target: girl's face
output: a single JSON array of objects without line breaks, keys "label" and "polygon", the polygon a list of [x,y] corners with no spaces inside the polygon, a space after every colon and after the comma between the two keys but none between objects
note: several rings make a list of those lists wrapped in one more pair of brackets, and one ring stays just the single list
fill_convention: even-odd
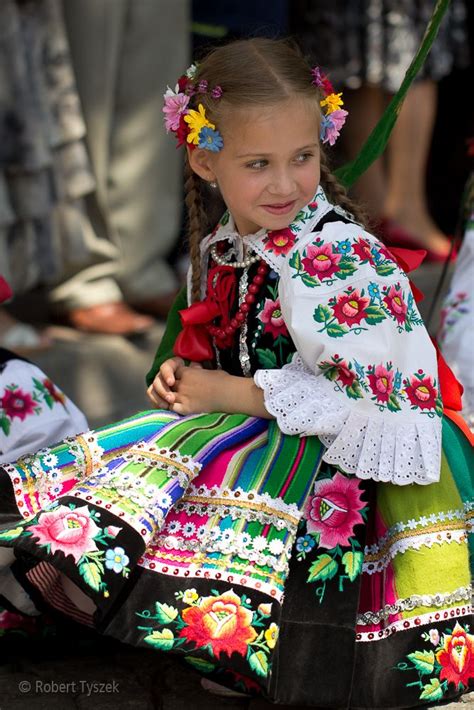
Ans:
[{"label": "girl's face", "polygon": [[224,148],[218,153],[195,149],[190,157],[192,167],[204,179],[217,181],[220,191],[241,235],[256,233],[260,228],[275,230],[287,227],[294,219],[299,210],[313,198],[320,180],[319,139],[319,120],[315,102],[303,99],[292,99],[266,109],[259,107],[234,110],[218,128],[224,140]]}]

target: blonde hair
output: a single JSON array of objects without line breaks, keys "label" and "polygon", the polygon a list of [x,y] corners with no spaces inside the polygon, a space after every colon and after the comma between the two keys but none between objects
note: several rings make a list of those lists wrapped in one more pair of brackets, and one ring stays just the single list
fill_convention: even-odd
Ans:
[{"label": "blonde hair", "polygon": [[[205,108],[207,117],[218,128],[227,112],[232,109],[244,107],[272,106],[293,97],[306,98],[314,101],[315,109],[320,113],[319,100],[324,97],[312,82],[311,68],[298,49],[291,41],[255,38],[235,41],[213,50],[200,62],[193,84],[206,80],[210,90],[221,85],[223,93],[219,99],[213,99],[210,91],[193,95],[189,106],[195,109],[200,102]],[[192,274],[192,301],[199,300],[201,268],[200,255],[200,242],[209,229],[203,202],[202,181],[192,170],[186,156],[185,177],[185,201],[188,212],[188,234]],[[353,214],[357,221],[364,221],[361,212],[348,197],[345,190],[329,169],[325,155],[321,149],[321,183],[329,199]]]}]

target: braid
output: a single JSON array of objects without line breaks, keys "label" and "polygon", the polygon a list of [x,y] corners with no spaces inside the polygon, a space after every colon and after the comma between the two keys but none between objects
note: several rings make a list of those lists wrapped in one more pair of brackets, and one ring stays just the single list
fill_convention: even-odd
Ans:
[{"label": "braid", "polygon": [[205,215],[202,202],[200,179],[193,171],[186,157],[185,168],[185,202],[188,213],[188,236],[192,275],[191,286],[192,284],[191,300],[194,302],[201,299],[201,266],[200,243],[205,233]]},{"label": "braid", "polygon": [[340,206],[354,216],[355,220],[364,226],[368,222],[367,217],[362,209],[348,197],[345,189],[328,167],[325,160],[325,156],[321,153],[321,161],[320,165],[321,175],[321,183],[331,202]]}]

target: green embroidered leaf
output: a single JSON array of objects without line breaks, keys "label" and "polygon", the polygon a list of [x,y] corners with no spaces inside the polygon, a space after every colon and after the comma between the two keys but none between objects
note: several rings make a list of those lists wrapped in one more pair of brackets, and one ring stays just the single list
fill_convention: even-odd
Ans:
[{"label": "green embroidered leaf", "polygon": [[272,350],[268,349],[257,348],[256,351],[259,361],[264,367],[272,368],[276,368],[277,364],[276,355]]},{"label": "green embroidered leaf", "polygon": [[355,273],[357,270],[357,266],[351,260],[346,257],[342,257],[338,265],[338,270],[335,274],[335,276],[342,280],[343,280]]},{"label": "green embroidered leaf", "polygon": [[373,325],[382,321],[386,319],[386,315],[382,308],[376,305],[369,305],[366,309],[366,313],[365,320],[369,325]]},{"label": "green embroidered leaf", "polygon": [[309,574],[307,582],[314,582],[318,580],[322,581],[333,578],[337,572],[338,568],[338,564],[327,554],[319,555],[309,569]]},{"label": "green embroidered leaf", "polygon": [[335,381],[336,380],[338,375],[338,371],[337,367],[327,366],[322,366],[324,367],[319,366],[323,371],[325,377],[331,381]]},{"label": "green embroidered leaf", "polygon": [[201,672],[206,673],[211,672],[216,669],[216,665],[202,658],[189,656],[185,656],[184,660]]},{"label": "green embroidered leaf", "polygon": [[79,565],[79,573],[83,576],[84,580],[94,591],[100,591],[101,576],[100,569],[98,565],[92,562],[85,562]]},{"label": "green embroidered leaf", "polygon": [[358,381],[356,380],[355,379],[351,386],[346,387],[345,391],[348,397],[352,398],[353,399],[363,398],[363,393],[360,385]]},{"label": "green embroidered leaf", "polygon": [[168,624],[175,620],[178,615],[178,609],[169,605],[164,603],[156,602],[155,606],[156,610],[156,615],[159,622],[163,624]]},{"label": "green embroidered leaf", "polygon": [[0,417],[0,426],[6,436],[8,436],[10,432],[11,426],[10,420],[5,416],[1,416],[3,417]]},{"label": "green embroidered leaf", "polygon": [[349,332],[345,326],[336,323],[332,323],[327,326],[326,330],[327,334],[331,337],[341,337]]},{"label": "green embroidered leaf", "polygon": [[344,566],[345,571],[349,578],[352,583],[362,570],[363,556],[362,552],[357,552],[349,551],[344,554],[342,558],[342,562]]},{"label": "green embroidered leaf", "polygon": [[302,267],[302,262],[300,253],[296,250],[289,261],[290,266],[298,271],[300,271]]},{"label": "green embroidered leaf", "polygon": [[225,225],[229,222],[230,214],[227,210],[222,217],[220,223],[221,225]]},{"label": "green embroidered leaf", "polygon": [[408,658],[413,664],[420,673],[422,675],[427,675],[432,673],[433,671],[435,660],[434,651],[417,651],[413,653],[407,655]]},{"label": "green embroidered leaf", "polygon": [[325,322],[331,318],[331,311],[328,306],[323,305],[319,305],[315,310],[313,316],[314,320],[321,323]]},{"label": "green embroidered leaf", "polygon": [[266,654],[261,650],[251,654],[249,658],[249,664],[252,670],[259,675],[265,677],[268,675],[268,660]]},{"label": "green embroidered leaf", "polygon": [[420,696],[420,699],[426,699],[431,701],[435,701],[439,700],[443,697],[444,693],[443,688],[438,678],[431,678],[430,683],[423,686],[423,690]]},{"label": "green embroidered leaf", "polygon": [[387,407],[390,411],[394,412],[402,410],[401,409],[397,397],[392,393],[391,393],[388,399],[387,403]]},{"label": "green embroidered leaf", "polygon": [[147,635],[144,639],[144,641],[152,646],[157,649],[166,651],[172,649],[175,642],[174,633],[169,629],[164,629],[161,631],[153,631],[152,634]]},{"label": "green embroidered leaf", "polygon": [[437,397],[435,401],[435,409],[436,413],[438,416],[442,416],[443,414],[443,405],[442,401],[440,397]]},{"label": "green embroidered leaf", "polygon": [[23,533],[23,529],[22,527],[18,527],[16,528],[0,532],[0,539],[3,540],[11,540],[16,538]]},{"label": "green embroidered leaf", "polygon": [[386,276],[390,275],[395,271],[396,267],[394,263],[392,262],[386,262],[375,266],[376,273],[380,276]]},{"label": "green embroidered leaf", "polygon": [[302,282],[307,286],[313,288],[319,285],[319,281],[314,277],[304,272],[301,275]]}]

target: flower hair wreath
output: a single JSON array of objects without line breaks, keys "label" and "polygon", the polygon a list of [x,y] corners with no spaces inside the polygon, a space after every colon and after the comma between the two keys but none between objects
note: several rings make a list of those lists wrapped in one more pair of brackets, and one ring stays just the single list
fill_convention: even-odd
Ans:
[{"label": "flower hair wreath", "polygon": [[[197,94],[209,94],[211,98],[216,100],[220,99],[224,90],[218,85],[211,88],[206,80],[194,81],[197,71],[197,65],[193,63],[179,79],[174,91],[168,87],[164,97],[165,125],[167,132],[173,132],[177,140],[177,148],[187,143],[192,150],[197,147],[215,152],[221,151],[224,144],[222,137],[215,125],[208,120],[204,106],[199,102],[197,111],[189,107],[191,97]],[[311,69],[312,84],[318,88],[325,97],[319,101],[323,112],[320,133],[320,142],[334,145],[345,122],[348,112],[340,108],[343,104],[340,93],[336,94],[328,78],[321,71],[317,66]]]}]

